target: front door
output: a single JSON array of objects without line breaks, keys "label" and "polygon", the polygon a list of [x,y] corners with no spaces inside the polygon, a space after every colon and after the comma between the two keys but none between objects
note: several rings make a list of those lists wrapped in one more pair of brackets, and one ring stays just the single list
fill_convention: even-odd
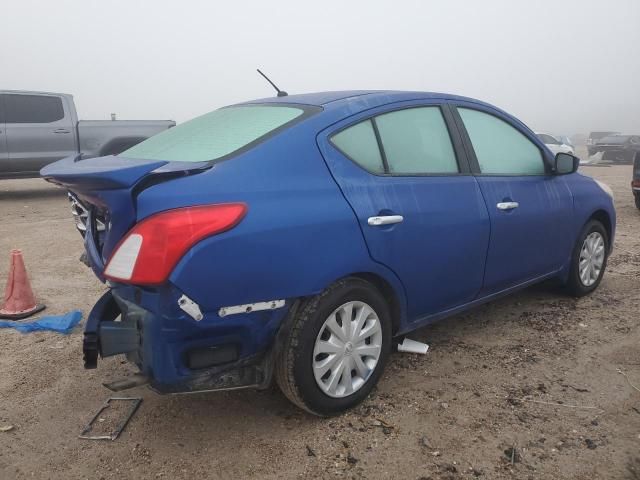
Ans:
[{"label": "front door", "polygon": [[77,153],[71,119],[60,97],[52,95],[16,94],[3,94],[5,109],[6,138],[8,150],[7,172],[37,172],[44,166],[54,161]]},{"label": "front door", "polygon": [[467,133],[469,156],[488,209],[491,220],[491,236],[482,296],[488,295],[556,272],[566,264],[573,240],[571,232],[573,202],[571,193],[562,176],[552,175],[549,167],[552,161],[539,139],[525,128],[496,111],[485,109],[474,104],[460,104],[457,109],[461,131]]},{"label": "front door", "polygon": [[393,270],[404,285],[408,301],[407,309],[409,320],[414,322],[473,300],[481,289],[490,228],[488,214],[476,178],[471,175],[449,111],[440,104],[420,104],[387,106],[345,121],[320,135],[318,141],[324,156],[335,178],[357,217],[372,258]]}]

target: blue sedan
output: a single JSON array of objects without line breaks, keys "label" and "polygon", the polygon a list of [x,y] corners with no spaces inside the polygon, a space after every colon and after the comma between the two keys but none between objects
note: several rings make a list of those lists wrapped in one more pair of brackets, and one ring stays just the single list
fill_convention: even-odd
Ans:
[{"label": "blue sedan", "polygon": [[584,296],[599,287],[614,240],[616,220],[611,191],[606,185],[577,172],[578,158],[566,153],[552,154],[525,124],[485,102],[446,94],[382,91],[349,91],[296,95],[258,100],[218,109],[152,137],[117,156],[88,159],[67,158],[44,168],[41,176],[68,189],[91,268],[109,288],[89,315],[84,336],[84,366],[95,369],[98,357],[124,354],[141,369],[140,378],[161,394],[253,387],[266,388],[274,378],[290,401],[317,415],[334,415],[363,401],[379,379],[392,349],[393,339],[440,319],[548,279],[556,279],[571,295]]}]

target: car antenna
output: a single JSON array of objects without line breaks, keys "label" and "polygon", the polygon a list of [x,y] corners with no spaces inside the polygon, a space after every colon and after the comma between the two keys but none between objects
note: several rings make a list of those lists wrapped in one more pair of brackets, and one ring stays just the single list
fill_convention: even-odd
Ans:
[{"label": "car antenna", "polygon": [[281,90],[268,78],[260,69],[257,69],[257,72],[269,82],[274,88],[277,92],[277,96],[279,97],[283,97],[288,95],[289,94],[285,91]]}]

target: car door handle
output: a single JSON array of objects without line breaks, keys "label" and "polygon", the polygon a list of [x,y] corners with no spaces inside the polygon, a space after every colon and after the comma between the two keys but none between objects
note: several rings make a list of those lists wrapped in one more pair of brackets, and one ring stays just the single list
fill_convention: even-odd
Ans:
[{"label": "car door handle", "polygon": [[501,202],[497,204],[497,208],[501,210],[511,210],[519,207],[519,203],[517,202],[509,201],[511,202]]},{"label": "car door handle", "polygon": [[65,129],[57,129],[53,131],[53,133],[58,134],[69,134],[70,132],[69,130]]},{"label": "car door handle", "polygon": [[404,220],[403,216],[399,215],[390,215],[386,216],[374,216],[368,218],[368,225],[373,226],[379,226],[400,223]]}]

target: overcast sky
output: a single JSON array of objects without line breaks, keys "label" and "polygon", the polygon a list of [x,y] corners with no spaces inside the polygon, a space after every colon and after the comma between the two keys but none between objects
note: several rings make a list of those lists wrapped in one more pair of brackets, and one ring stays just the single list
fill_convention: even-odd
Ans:
[{"label": "overcast sky", "polygon": [[608,129],[640,133],[640,0],[534,0],[324,1],[311,2],[288,0],[255,1],[135,0],[0,0],[3,21],[0,30],[0,88],[57,91],[74,94],[81,119],[107,119],[112,111],[122,119],[186,119],[230,103],[273,95],[271,88],[254,70],[259,66],[283,89],[291,93],[351,89],[394,89],[448,92],[483,99],[513,113],[534,129],[568,134]]}]

